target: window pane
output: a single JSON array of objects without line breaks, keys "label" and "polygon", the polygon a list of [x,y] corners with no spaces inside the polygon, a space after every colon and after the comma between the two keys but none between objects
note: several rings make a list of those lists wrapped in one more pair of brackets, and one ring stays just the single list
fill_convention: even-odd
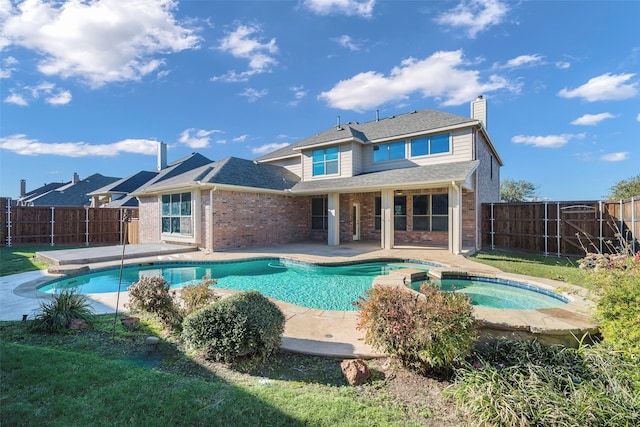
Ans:
[{"label": "window pane", "polygon": [[184,216],[190,216],[191,214],[191,193],[182,193],[181,208],[181,210],[180,214]]},{"label": "window pane", "polygon": [[432,196],[432,215],[448,215],[448,194],[438,194]]},{"label": "window pane", "polygon": [[375,197],[374,202],[374,214],[380,216],[381,214],[381,197]]},{"label": "window pane", "polygon": [[446,153],[450,152],[449,145],[450,134],[442,134],[440,135],[436,135],[431,137],[430,152],[432,154],[442,153]]},{"label": "window pane", "polygon": [[324,215],[325,211],[325,202],[324,204],[325,199],[323,198],[313,198],[312,201],[312,215],[315,216],[320,216]]},{"label": "window pane", "polygon": [[338,160],[338,147],[334,147],[326,149],[326,157],[325,157],[327,161],[332,160]]},{"label": "window pane", "polygon": [[171,199],[170,195],[163,195],[162,198],[162,215],[165,216],[170,215],[170,203]]},{"label": "window pane", "polygon": [[326,164],[326,174],[337,174],[338,172],[338,161],[328,161]]},{"label": "window pane", "polygon": [[171,232],[174,233],[180,233],[180,218],[178,217],[176,218],[171,218]]},{"label": "window pane", "polygon": [[324,155],[324,150],[314,150],[312,156],[312,157],[314,163],[319,162],[323,162],[325,154]]},{"label": "window pane", "polygon": [[171,197],[171,215],[174,216],[180,215],[180,194],[172,194]]},{"label": "window pane", "polygon": [[403,217],[394,217],[394,230],[406,230],[406,217],[402,216]]},{"label": "window pane", "polygon": [[374,217],[374,229],[376,230],[380,230],[381,228],[381,218],[379,215]]},{"label": "window pane", "polygon": [[324,169],[325,169],[324,161],[320,163],[314,163],[313,166],[313,176],[324,175],[325,173]]},{"label": "window pane", "polygon": [[405,158],[405,142],[403,141],[404,142],[400,142],[389,144],[389,158],[390,160],[401,159]]},{"label": "window pane", "polygon": [[413,219],[413,230],[420,231],[429,231],[429,217],[427,216],[414,216]]},{"label": "window pane", "polygon": [[406,215],[406,196],[395,196],[394,199],[394,215]]},{"label": "window pane", "polygon": [[381,144],[383,145],[374,146],[373,149],[373,161],[375,162],[379,162],[388,160],[388,145],[386,144]]},{"label": "window pane", "polygon": [[191,218],[189,217],[181,217],[180,220],[180,233],[186,235],[192,235]]},{"label": "window pane", "polygon": [[411,156],[420,156],[429,154],[429,137],[422,137],[424,138],[419,138],[411,140]]},{"label": "window pane", "polygon": [[324,218],[322,217],[312,217],[312,229],[317,230],[323,230],[325,229],[324,224]]},{"label": "window pane", "polygon": [[163,217],[162,220],[162,233],[170,233],[171,231],[171,227],[170,218],[166,217]]},{"label": "window pane", "polygon": [[436,216],[432,217],[432,231],[448,231],[448,217],[440,216]]},{"label": "window pane", "polygon": [[426,215],[430,212],[428,211],[429,203],[429,195],[417,195],[413,197],[413,215]]}]

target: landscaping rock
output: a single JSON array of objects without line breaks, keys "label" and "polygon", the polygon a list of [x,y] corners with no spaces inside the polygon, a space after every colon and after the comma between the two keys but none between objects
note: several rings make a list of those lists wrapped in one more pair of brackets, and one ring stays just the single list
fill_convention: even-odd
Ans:
[{"label": "landscaping rock", "polygon": [[345,377],[348,383],[352,386],[357,386],[362,384],[370,377],[370,373],[369,369],[367,365],[363,360],[359,359],[349,359],[343,361],[340,366]]},{"label": "landscaping rock", "polygon": [[145,338],[145,344],[154,345],[158,344],[160,341],[160,337],[150,336]]},{"label": "landscaping rock", "polygon": [[68,325],[68,328],[72,330],[78,330],[87,329],[88,325],[86,321],[82,319],[71,319]]}]

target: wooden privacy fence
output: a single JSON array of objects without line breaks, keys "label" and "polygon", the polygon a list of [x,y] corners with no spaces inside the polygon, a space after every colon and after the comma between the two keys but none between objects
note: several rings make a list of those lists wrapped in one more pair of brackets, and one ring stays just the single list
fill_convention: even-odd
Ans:
[{"label": "wooden privacy fence", "polygon": [[585,248],[590,252],[611,253],[629,248],[635,254],[640,248],[640,198],[632,198],[626,200],[612,201],[560,202],[495,203],[482,205],[482,244],[483,248],[536,252],[546,255],[567,256],[585,256]]},{"label": "wooden privacy fence", "polygon": [[[122,208],[56,207],[34,207],[10,206],[10,200],[5,199],[2,205],[2,217],[1,242],[2,246],[25,245],[94,245],[123,244],[126,226],[127,244],[133,244],[138,242],[138,209]],[[125,215],[130,215],[131,221],[125,221]]]}]

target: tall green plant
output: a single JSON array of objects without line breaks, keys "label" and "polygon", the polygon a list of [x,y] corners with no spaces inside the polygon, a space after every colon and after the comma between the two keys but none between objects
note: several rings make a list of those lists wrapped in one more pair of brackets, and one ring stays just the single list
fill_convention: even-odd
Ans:
[{"label": "tall green plant", "polygon": [[139,281],[133,284],[127,289],[129,296],[129,308],[133,311],[138,311],[150,313],[156,315],[164,326],[179,330],[183,318],[178,305],[175,300],[175,293],[171,291],[169,283],[161,276],[142,276]]},{"label": "tall green plant", "polygon": [[94,311],[87,297],[81,294],[74,288],[64,288],[57,291],[49,302],[42,302],[40,305],[40,311],[35,315],[34,319],[30,324],[30,328],[33,330],[51,332],[59,332],[68,328],[70,324],[73,320],[84,320],[88,325],[92,325]]}]

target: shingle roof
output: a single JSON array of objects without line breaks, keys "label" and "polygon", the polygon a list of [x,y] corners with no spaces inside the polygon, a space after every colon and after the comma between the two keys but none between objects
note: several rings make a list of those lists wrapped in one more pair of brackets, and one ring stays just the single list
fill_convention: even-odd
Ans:
[{"label": "shingle roof", "polygon": [[430,109],[403,114],[361,124],[352,122],[343,124],[339,127],[335,126],[317,134],[260,157],[256,160],[263,161],[290,156],[298,154],[295,150],[327,142],[344,140],[358,141],[362,143],[388,138],[397,137],[448,127],[467,124],[471,125],[479,122],[474,119]]},{"label": "shingle roof", "polygon": [[28,201],[35,206],[81,206],[92,203],[88,194],[95,190],[120,179],[116,177],[107,177],[97,173],[75,183],[70,183],[56,189],[33,199]]},{"label": "shingle roof", "polygon": [[286,169],[275,165],[264,164],[234,157],[230,157],[219,161],[210,163],[206,165],[155,183],[145,188],[143,192],[155,192],[168,188],[200,184],[225,185],[284,191],[291,188],[300,181],[299,177]]},{"label": "shingle roof", "polygon": [[479,160],[405,168],[368,173],[346,178],[325,179],[301,182],[295,185],[290,192],[294,194],[309,194],[331,192],[371,191],[372,189],[424,187],[430,185],[448,185],[453,181],[459,182],[466,181],[472,172],[477,168]]}]

